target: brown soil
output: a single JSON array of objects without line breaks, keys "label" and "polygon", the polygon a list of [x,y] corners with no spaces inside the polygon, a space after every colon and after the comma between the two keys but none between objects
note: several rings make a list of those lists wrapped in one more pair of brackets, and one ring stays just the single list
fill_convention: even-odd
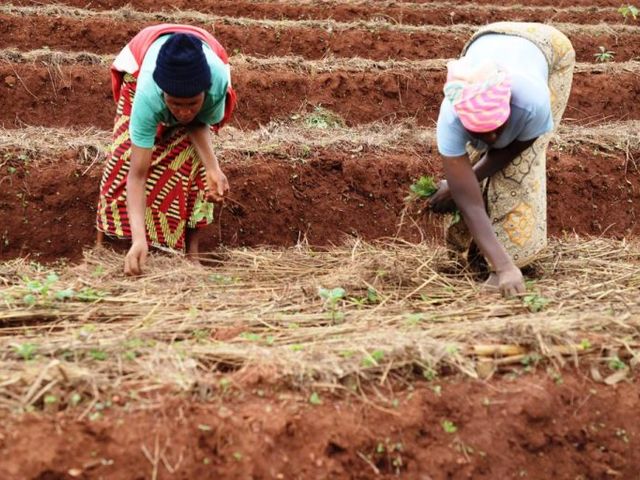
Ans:
[{"label": "brown soil", "polygon": [[[526,5],[532,6],[534,5],[541,6],[545,5],[563,8],[574,6],[594,6],[605,7],[609,6],[618,8],[621,3],[617,0],[527,0]],[[457,3],[469,5],[472,4],[494,4],[496,0],[462,0]],[[398,0],[398,3],[406,3],[427,4],[438,3],[442,0]],[[508,1],[499,2],[503,5],[513,5],[515,9],[519,5],[524,4],[519,0],[506,0]],[[379,0],[372,0],[375,3]]]},{"label": "brown soil", "polygon": [[[640,470],[640,394],[636,377],[611,387],[590,381],[585,373],[565,370],[555,381],[540,371],[524,375],[517,367],[512,374],[497,376],[488,383],[447,376],[430,383],[413,379],[365,387],[367,402],[349,394],[320,391],[322,405],[309,403],[310,390],[294,390],[267,372],[248,369],[229,374],[232,386],[224,392],[204,386],[190,397],[163,392],[130,402],[128,391],[98,392],[114,404],[90,422],[86,404],[64,411],[17,415],[0,409],[0,480],[136,479],[333,479],[406,478],[422,480],[455,479],[633,479]],[[421,174],[441,175],[437,154],[377,150],[293,149],[285,155],[223,152],[220,159],[231,183],[232,197],[218,215],[218,223],[210,228],[203,249],[212,250],[219,246],[292,245],[303,238],[318,246],[341,242],[350,234],[369,240],[395,235],[409,184]],[[77,151],[70,150],[57,157],[24,158],[23,151],[0,150],[0,261],[21,256],[46,261],[80,258],[82,247],[93,244],[95,207],[101,166],[77,165]],[[444,72],[306,73],[285,68],[260,70],[236,67],[233,80],[241,98],[234,124],[245,130],[320,104],[343,116],[350,125],[385,119],[415,117],[419,125],[433,127],[441,95]],[[640,172],[634,160],[640,152],[621,152],[612,158],[586,147],[572,152],[551,150],[548,156],[549,233],[634,237],[640,233],[636,210],[640,204]],[[511,0],[502,3],[570,7],[556,15],[514,10],[500,13],[472,8],[476,4],[499,3],[492,0],[465,0],[455,7],[425,12],[403,7],[403,0],[385,6],[311,5],[239,1],[139,0],[132,6],[151,11],[182,9],[259,18],[331,18],[342,21],[383,17],[407,24],[485,23],[498,18],[582,23],[621,22],[616,12],[621,0]],[[231,54],[242,53],[255,56],[358,57],[376,60],[446,58],[457,56],[468,35],[433,30],[417,33],[362,28],[331,32],[318,28],[280,28],[207,24]],[[114,111],[106,67],[80,65],[52,67],[4,62],[0,68],[0,126],[21,127],[24,123],[49,127],[84,126],[111,129]],[[148,22],[0,15],[3,35],[0,48],[69,50],[115,55]],[[614,74],[577,73],[565,121],[587,123],[640,118],[638,75],[629,72]],[[570,34],[579,61],[592,62],[600,45],[614,51],[618,62],[637,58],[637,33],[605,32],[600,35]],[[432,217],[404,224],[399,237],[410,240],[441,237],[440,218]],[[96,9],[120,8],[123,0],[66,0],[67,4]],[[575,5],[611,6],[611,13],[593,15],[570,10]],[[20,5],[39,5],[50,1],[17,0]],[[446,419],[458,430],[448,433],[442,426]]]},{"label": "brown soil", "polygon": [[[236,68],[233,75],[235,87],[239,95],[239,103],[234,118],[234,124],[243,129],[253,129],[275,118],[287,117],[301,111],[311,111],[316,106],[321,105],[338,114],[350,125],[402,118],[414,118],[419,125],[433,126],[437,118],[446,72],[401,72],[391,70],[383,72],[354,72],[340,71],[312,74],[284,69],[264,70],[258,68],[254,70]],[[0,125],[10,128],[23,124],[53,127],[90,126],[111,130],[115,111],[107,68],[99,66],[70,65],[52,68],[31,64],[0,64]],[[576,73],[564,121],[593,124],[613,120],[640,119],[640,104],[636,100],[640,90],[640,75],[629,72],[612,74]],[[615,83],[617,88],[606,88]]]},{"label": "brown soil", "polygon": [[[410,153],[387,153],[379,151],[348,152],[332,150],[319,150],[306,154],[292,151],[289,159],[273,155],[248,155],[224,151],[222,162],[231,184],[232,198],[220,215],[220,223],[210,229],[203,248],[210,251],[221,243],[230,246],[280,245],[289,246],[306,237],[313,246],[340,243],[349,235],[357,235],[367,241],[395,235],[409,185],[418,177],[425,174],[440,175],[439,161],[433,152],[422,158]],[[84,175],[74,159],[75,152],[69,151],[60,158],[32,160],[28,167],[11,152],[3,154],[9,161],[0,171],[0,208],[4,214],[0,235],[0,260],[29,254],[44,260],[54,260],[59,257],[79,258],[83,246],[91,245],[95,237],[94,224],[95,206],[101,169],[98,165]],[[618,158],[603,157],[589,150],[572,153],[551,151],[548,160],[548,192],[549,234],[556,235],[574,231],[582,235],[602,235],[621,238],[639,234],[640,174],[622,153]],[[437,239],[441,237],[441,225],[436,217],[419,223],[428,238]],[[421,237],[417,226],[408,221],[400,232],[402,238],[417,242]],[[10,166],[18,169],[14,174],[9,173]]]},{"label": "brown soil", "polygon": [[[403,59],[452,58],[459,54],[469,35],[436,31],[414,32],[410,33],[380,29],[375,30],[357,29],[329,32],[323,29],[295,28],[277,29],[264,27],[218,24],[214,25],[192,22],[213,32],[231,55],[237,52],[257,56],[278,56],[295,55],[310,59],[319,59],[329,54],[338,57],[358,57],[376,60]],[[155,22],[115,21],[96,18],[90,21],[65,17],[24,17],[0,14],[0,24],[6,33],[1,42],[2,48],[36,49],[45,45],[53,49],[59,49],[107,54],[115,54],[142,28]],[[601,34],[573,33],[569,35],[575,49],[578,61],[591,63],[600,45],[615,52],[615,61],[627,61],[638,57],[636,34],[608,32],[604,28]]]},{"label": "brown soil", "polygon": [[[389,5],[372,3],[366,4],[346,4],[338,2],[332,5],[327,5],[265,2],[236,1],[176,0],[169,2],[159,2],[152,0],[137,0],[134,8],[139,11],[174,11],[174,9],[187,10],[223,16],[263,19],[315,20],[330,19],[341,22],[350,22],[382,19],[400,24],[417,25],[450,25],[454,23],[462,23],[480,25],[496,21],[519,21],[587,24],[610,23],[619,23],[623,21],[621,14],[614,8],[599,12],[577,11],[573,9],[550,11],[546,9],[498,9],[492,4],[480,9],[473,9],[466,5],[433,5],[428,8],[414,8],[398,3]],[[106,10],[130,6],[131,2],[127,0],[97,0],[90,5],[93,10],[101,9]],[[19,5],[50,4],[63,4],[84,9],[88,3],[84,0],[66,0],[62,2],[55,0],[42,2],[28,1],[14,2]],[[557,1],[550,4],[557,7]]]},{"label": "brown soil", "polygon": [[[635,479],[640,468],[640,397],[637,383],[623,383],[611,388],[591,381],[578,372],[565,371],[560,383],[541,373],[495,379],[490,384],[463,379],[440,380],[441,394],[435,393],[433,384],[419,382],[411,387],[382,392],[390,401],[382,402],[372,391],[369,398],[379,405],[367,404],[353,397],[335,397],[321,392],[322,405],[310,405],[308,393],[283,390],[262,378],[203,403],[174,400],[148,410],[136,411],[135,404],[105,410],[102,420],[76,420],[78,412],[5,418],[0,439],[0,477],[6,480],[59,480],[107,478],[111,480],[176,479],[369,479],[373,478],[450,479],[607,479],[612,478]],[[442,422],[451,422],[458,431],[446,433]],[[128,392],[118,392],[122,400]]]}]

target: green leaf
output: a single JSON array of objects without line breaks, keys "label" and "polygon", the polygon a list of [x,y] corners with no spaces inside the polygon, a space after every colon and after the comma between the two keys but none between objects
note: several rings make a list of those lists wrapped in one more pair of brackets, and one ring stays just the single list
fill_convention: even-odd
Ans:
[{"label": "green leaf", "polygon": [[320,405],[322,404],[322,400],[321,400],[319,395],[317,392],[313,392],[310,396],[309,399],[309,403],[313,405]]},{"label": "green leaf", "polygon": [[46,278],[46,283],[50,285],[58,281],[59,279],[58,275],[54,272],[52,272],[48,274]]},{"label": "green leaf", "polygon": [[370,287],[368,287],[367,292],[367,301],[370,303],[377,303],[380,301],[377,292],[374,288]]},{"label": "green leaf", "polygon": [[66,289],[58,291],[55,294],[55,298],[58,300],[62,300],[71,298],[75,295],[75,291],[71,288]]},{"label": "green leaf", "polygon": [[26,294],[23,298],[23,303],[29,306],[31,306],[35,304],[37,300],[37,297],[33,294]]},{"label": "green leaf", "polygon": [[319,288],[319,293],[320,297],[329,302],[334,303],[343,298],[347,295],[345,289],[338,287],[330,290],[323,287]]},{"label": "green leaf", "polygon": [[194,222],[200,222],[203,220],[207,220],[207,223],[212,223],[214,218],[214,204],[205,200],[198,198],[194,207],[193,218]]},{"label": "green leaf", "polygon": [[106,352],[99,350],[95,349],[89,350],[89,354],[91,358],[98,361],[102,361],[106,360],[108,356]]},{"label": "green leaf", "polygon": [[433,177],[429,176],[421,176],[415,183],[410,186],[410,191],[420,198],[427,198],[434,194],[438,189],[437,185]]},{"label": "green leaf", "polygon": [[24,360],[26,361],[30,360],[34,358],[37,351],[37,345],[30,343],[22,343],[24,344],[15,345],[14,348],[15,352]]},{"label": "green leaf", "polygon": [[443,430],[447,433],[452,434],[457,432],[457,426],[452,422],[448,420],[443,420],[442,424]]},{"label": "green leaf", "polygon": [[523,296],[523,302],[526,307],[533,313],[535,313],[543,310],[550,301],[548,299],[538,295],[539,294],[531,294]]},{"label": "green leaf", "polygon": [[375,350],[370,353],[364,358],[362,362],[364,367],[371,367],[379,365],[379,363],[384,357],[384,351],[380,350]]}]

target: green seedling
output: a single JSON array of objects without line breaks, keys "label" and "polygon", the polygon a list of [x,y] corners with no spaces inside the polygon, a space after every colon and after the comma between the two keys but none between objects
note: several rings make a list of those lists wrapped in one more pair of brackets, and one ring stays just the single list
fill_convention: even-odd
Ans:
[{"label": "green seedling", "polygon": [[414,197],[420,198],[424,199],[429,197],[436,193],[438,187],[433,177],[429,176],[421,176],[415,183],[410,186],[410,190]]},{"label": "green seedling", "polygon": [[458,429],[456,425],[452,422],[448,420],[443,420],[442,423],[443,430],[447,433],[451,434],[456,433]]},{"label": "green seedling", "polygon": [[318,393],[313,391],[309,398],[309,403],[313,405],[320,405],[323,403]]},{"label": "green seedling", "polygon": [[217,284],[222,285],[230,285],[238,282],[240,280],[237,278],[219,274],[213,274],[209,276],[209,280]]},{"label": "green seedling", "polygon": [[338,115],[331,111],[320,106],[316,106],[313,112],[305,116],[305,123],[308,127],[320,129],[326,129],[344,126],[344,122]]},{"label": "green seedling", "polygon": [[349,297],[349,301],[360,307],[369,304],[376,304],[380,302],[380,299],[376,290],[372,287],[368,287],[366,297],[358,298],[360,297]]},{"label": "green seedling", "polygon": [[371,367],[378,366],[381,361],[383,360],[384,356],[384,351],[380,350],[374,350],[373,352],[369,353],[362,359],[362,363],[363,367]]},{"label": "green seedling", "polygon": [[341,312],[338,311],[338,305],[340,301],[344,299],[346,295],[346,291],[342,288],[339,287],[331,289],[321,288],[319,290],[319,295],[324,301],[324,306],[325,310],[329,311],[334,322],[338,320],[342,320],[344,316]]},{"label": "green seedling", "polygon": [[94,349],[93,349],[89,351],[89,356],[93,359],[97,361],[102,361],[106,360],[108,356],[106,352],[100,350]]},{"label": "green seedling", "polygon": [[523,301],[524,305],[528,308],[530,312],[534,313],[542,311],[546,307],[550,300],[537,294],[528,294],[523,297]]},{"label": "green seedling", "polygon": [[618,11],[623,17],[625,21],[626,22],[629,17],[633,18],[633,20],[636,20],[638,15],[640,12],[640,10],[636,7],[632,5],[622,5],[618,10]]},{"label": "green seedling", "polygon": [[626,363],[616,356],[609,361],[608,365],[611,370],[615,370],[615,371],[628,369]]},{"label": "green seedling", "polygon": [[27,361],[32,359],[35,357],[37,350],[37,345],[30,343],[22,343],[24,344],[14,345],[14,349],[17,355],[19,355],[23,360]]},{"label": "green seedling", "polygon": [[208,223],[213,222],[214,216],[214,203],[206,201],[202,199],[198,199],[194,207],[193,218],[196,222],[199,222],[206,219]]},{"label": "green seedling", "polygon": [[607,50],[605,46],[599,46],[598,48],[598,52],[594,54],[594,56],[597,62],[605,63],[608,62],[613,61],[615,53],[612,51]]},{"label": "green seedling", "polygon": [[108,294],[90,287],[83,287],[76,295],[76,299],[85,302],[92,302],[100,300]]}]

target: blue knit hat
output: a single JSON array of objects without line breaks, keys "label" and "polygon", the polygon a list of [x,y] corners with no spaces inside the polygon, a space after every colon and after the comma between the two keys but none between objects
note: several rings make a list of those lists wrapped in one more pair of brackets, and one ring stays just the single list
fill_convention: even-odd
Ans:
[{"label": "blue knit hat", "polygon": [[209,89],[211,85],[211,72],[203,50],[202,41],[192,34],[175,33],[164,43],[159,52],[153,74],[153,78],[160,88],[169,95],[183,98],[192,97]]}]

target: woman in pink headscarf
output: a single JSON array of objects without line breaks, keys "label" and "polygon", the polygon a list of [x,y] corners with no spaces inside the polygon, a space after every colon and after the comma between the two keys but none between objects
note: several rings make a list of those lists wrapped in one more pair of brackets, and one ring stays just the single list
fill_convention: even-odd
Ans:
[{"label": "woman in pink headscarf", "polygon": [[553,27],[544,24],[505,22],[485,26],[478,31],[467,44],[460,59],[450,63],[437,128],[437,147],[443,159],[445,178],[429,201],[432,211],[443,213],[458,208],[465,222],[448,225],[447,241],[463,261],[469,262],[473,252],[479,250],[490,264],[491,274],[488,283],[499,288],[505,297],[525,292],[524,280],[520,268],[530,263],[546,245],[546,149],[553,131],[562,117],[570,92],[575,55],[568,38]]}]

